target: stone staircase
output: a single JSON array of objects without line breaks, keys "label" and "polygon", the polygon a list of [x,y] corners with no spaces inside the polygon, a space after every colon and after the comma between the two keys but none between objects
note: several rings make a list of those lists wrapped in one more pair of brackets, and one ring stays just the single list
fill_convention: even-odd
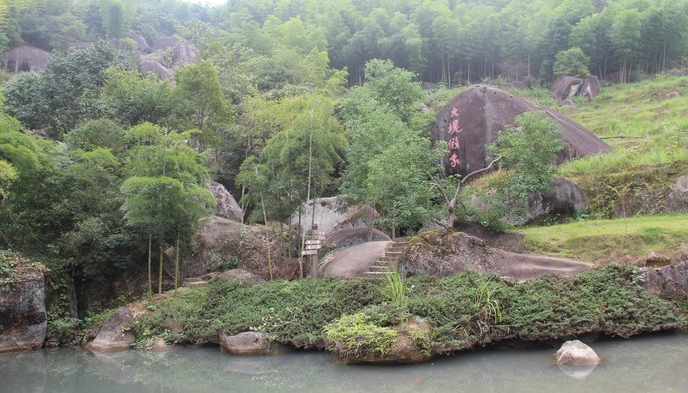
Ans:
[{"label": "stone staircase", "polygon": [[388,273],[395,271],[397,267],[400,258],[409,242],[409,238],[398,238],[386,248],[384,253],[369,269],[365,274],[366,277],[381,277]]}]

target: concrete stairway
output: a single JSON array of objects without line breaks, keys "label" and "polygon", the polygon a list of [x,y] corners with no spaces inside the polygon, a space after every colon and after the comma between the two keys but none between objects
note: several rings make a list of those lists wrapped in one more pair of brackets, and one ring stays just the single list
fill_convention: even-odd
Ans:
[{"label": "concrete stairway", "polygon": [[381,277],[388,273],[393,272],[397,267],[399,261],[405,249],[409,242],[409,238],[397,238],[394,242],[389,245],[382,256],[372,265],[370,266],[369,271],[365,273],[365,277]]}]

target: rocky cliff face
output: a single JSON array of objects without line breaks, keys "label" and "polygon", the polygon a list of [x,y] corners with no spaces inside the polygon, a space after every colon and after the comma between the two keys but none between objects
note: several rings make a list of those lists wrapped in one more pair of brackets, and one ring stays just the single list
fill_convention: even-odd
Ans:
[{"label": "rocky cliff face", "polygon": [[22,261],[19,266],[15,266],[10,278],[3,273],[0,282],[0,353],[6,352],[42,348],[46,336],[47,318],[45,307],[45,294],[44,275],[40,268],[25,265]]}]

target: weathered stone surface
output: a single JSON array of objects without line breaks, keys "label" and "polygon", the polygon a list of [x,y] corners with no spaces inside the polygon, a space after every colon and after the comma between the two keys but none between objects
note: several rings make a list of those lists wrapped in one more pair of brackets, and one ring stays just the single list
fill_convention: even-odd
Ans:
[{"label": "weathered stone surface", "polygon": [[298,270],[298,263],[288,259],[283,251],[287,244],[287,240],[280,238],[278,234],[266,227],[245,225],[222,217],[213,216],[203,219],[193,238],[193,253],[182,262],[182,277],[191,277],[200,276],[210,272],[222,271],[234,268],[241,268],[256,274],[263,279],[268,279],[268,255],[270,255],[272,266],[276,270],[275,278],[291,279]]},{"label": "weathered stone surface", "polygon": [[39,270],[26,267],[27,270],[17,274],[18,279],[11,284],[0,286],[0,353],[41,348],[45,341],[47,325],[47,317],[45,307],[45,289],[43,273]]},{"label": "weathered stone surface", "polygon": [[328,277],[334,277],[351,278],[360,277],[370,270],[370,267],[385,254],[385,249],[393,242],[389,241],[376,241],[374,242],[368,242],[341,249],[327,255],[322,262],[319,272],[321,276]]},{"label": "weathered stone surface", "polygon": [[130,33],[129,37],[135,41],[136,41],[138,48],[139,51],[145,53],[150,53],[151,49],[151,48],[146,39],[141,35],[137,33]]},{"label": "weathered stone surface", "polygon": [[528,198],[528,215],[525,221],[532,221],[540,219],[546,216],[576,217],[587,212],[590,208],[589,202],[585,193],[574,183],[565,179],[557,177],[551,182],[551,190],[547,193],[537,193]]},{"label": "weathered stone surface", "polygon": [[601,89],[601,85],[600,81],[598,77],[593,75],[589,75],[589,76],[585,78],[582,85],[579,90],[579,95],[587,98],[589,102],[594,99],[600,93]]},{"label": "weathered stone surface", "polygon": [[[302,207],[301,223],[304,227],[309,228],[313,219],[313,215],[315,215],[314,223],[318,225],[318,230],[323,231],[327,234],[333,231],[350,228],[365,227],[367,228],[372,222],[380,217],[379,213],[369,206],[357,206],[347,207],[342,197],[329,197],[312,200]],[[298,214],[292,215],[292,226],[298,226],[299,222]],[[313,207],[315,203],[315,210]]]},{"label": "weathered stone surface", "polygon": [[338,363],[349,364],[415,364],[425,362],[433,358],[428,351],[423,351],[413,338],[414,335],[430,335],[431,325],[426,319],[416,316],[411,316],[406,324],[393,328],[398,333],[389,352],[382,356],[369,356],[363,355],[358,357],[344,356],[338,349],[335,342],[335,358]]},{"label": "weathered stone surface", "polygon": [[488,275],[495,275],[517,281],[521,281],[536,278],[546,274],[566,276],[591,269],[592,265],[587,263],[568,259],[510,252],[487,246],[481,239],[459,232],[447,232],[439,230],[419,234],[411,240],[400,262],[401,268],[410,275],[416,275],[449,276],[469,270]]},{"label": "weathered stone surface", "polygon": [[245,280],[253,284],[257,284],[265,282],[265,281],[257,275],[243,269],[234,269],[218,273],[215,277],[215,279],[220,279],[228,281]]},{"label": "weathered stone surface", "polygon": [[642,268],[641,273],[641,285],[648,291],[654,295],[659,296],[663,295],[664,279],[655,269],[651,268]]},{"label": "weathered stone surface", "polygon": [[168,37],[159,37],[153,40],[152,47],[152,51],[156,51],[170,49],[174,48],[181,38],[174,36]]},{"label": "weathered stone surface", "polygon": [[646,266],[656,268],[663,267],[671,264],[672,261],[670,257],[663,255],[658,254],[654,252],[650,252],[646,258],[645,263]]},{"label": "weathered stone surface", "polygon": [[168,69],[158,62],[153,60],[143,60],[140,64],[140,71],[143,73],[151,72],[155,74],[160,80],[168,80],[173,81],[174,77],[173,73]]},{"label": "weathered stone surface", "polygon": [[199,52],[197,48],[189,43],[181,41],[175,45],[172,60],[174,65],[185,65],[189,64],[196,63]]},{"label": "weathered stone surface", "polygon": [[441,140],[449,142],[450,152],[444,160],[445,171],[448,175],[458,173],[464,176],[471,172],[486,167],[490,159],[485,150],[485,145],[495,140],[499,131],[512,124],[517,116],[528,111],[543,111],[563,128],[563,137],[568,142],[557,158],[558,163],[573,158],[603,153],[612,150],[609,146],[584,128],[561,113],[555,111],[495,88],[477,85],[469,88],[458,95],[437,113],[433,140],[437,141]]},{"label": "weathered stone surface", "polygon": [[683,300],[688,300],[688,261],[664,267],[660,270],[660,274],[665,278],[665,293],[670,296]]},{"label": "weathered stone surface", "polygon": [[121,307],[105,320],[99,332],[94,340],[90,343],[86,345],[87,349],[93,352],[112,352],[130,349],[135,340],[134,335],[126,330],[133,326],[134,319],[132,310],[126,307]]},{"label": "weathered stone surface", "polygon": [[51,53],[42,49],[27,45],[23,45],[6,52],[3,56],[3,66],[4,68],[13,72],[26,71],[42,71],[47,65],[48,60],[51,57]]},{"label": "weathered stone surface", "polygon": [[210,189],[218,203],[217,208],[217,215],[221,217],[239,222],[243,222],[243,211],[234,198],[225,187],[225,186],[212,180],[209,184]]},{"label": "weathered stone surface", "polygon": [[332,248],[348,247],[368,242],[385,241],[391,241],[391,238],[383,232],[374,228],[356,227],[333,231],[328,234],[326,238],[323,242],[324,246]]},{"label": "weathered stone surface", "polygon": [[683,261],[678,263],[660,268],[654,269],[649,267],[641,269],[641,285],[650,292],[658,296],[664,296],[676,298],[680,300],[688,300],[688,261]]},{"label": "weathered stone surface", "polygon": [[584,343],[578,340],[566,341],[555,354],[557,363],[558,365],[563,366],[581,367],[594,366],[598,365],[601,360],[594,350]]},{"label": "weathered stone surface", "polygon": [[667,199],[667,212],[672,213],[681,213],[688,212],[688,175],[685,175],[678,178],[675,183],[670,186],[671,192]]},{"label": "weathered stone surface", "polygon": [[556,101],[561,101],[569,98],[578,94],[579,90],[583,84],[584,80],[580,78],[562,75],[556,78],[551,87],[550,91],[552,98]]},{"label": "weathered stone surface", "polygon": [[258,332],[245,332],[234,335],[228,335],[221,332],[219,338],[221,349],[232,355],[239,356],[269,356],[282,354],[287,352],[291,349],[285,345],[269,340],[267,334]]}]

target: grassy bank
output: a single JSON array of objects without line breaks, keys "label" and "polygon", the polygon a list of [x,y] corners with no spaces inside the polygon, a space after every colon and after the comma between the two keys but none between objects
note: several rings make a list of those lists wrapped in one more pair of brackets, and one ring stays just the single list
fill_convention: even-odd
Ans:
[{"label": "grassy bank", "polygon": [[607,220],[592,220],[547,227],[536,227],[520,229],[525,235],[524,245],[529,252],[576,259],[591,262],[607,263],[616,261],[623,262],[635,262],[643,260],[652,252],[669,256],[682,250],[688,250],[688,214],[677,215],[643,216],[623,219]]},{"label": "grassy bank", "polygon": [[[427,319],[433,327],[430,333],[414,337],[420,347],[435,355],[471,348],[506,339],[541,340],[562,339],[589,332],[596,332],[625,337],[639,333],[680,327],[686,324],[685,310],[668,301],[649,294],[639,284],[639,276],[633,267],[612,265],[570,278],[547,277],[519,284],[515,284],[496,278],[488,278],[475,273],[466,273],[443,279],[423,277],[406,280],[407,302],[405,308],[387,303],[383,290],[386,284],[383,279],[352,280],[327,279],[274,282],[255,286],[242,282],[215,281],[205,288],[192,288],[177,296],[149,305],[150,313],[138,318],[134,330],[141,344],[147,339],[160,337],[171,343],[205,343],[216,342],[220,330],[230,334],[253,330],[267,332],[274,340],[303,348],[327,348],[324,327],[335,337],[349,337],[358,348],[381,346],[379,334],[390,336],[387,328],[403,324],[409,315],[417,315]],[[342,317],[346,323],[336,324]]]}]

